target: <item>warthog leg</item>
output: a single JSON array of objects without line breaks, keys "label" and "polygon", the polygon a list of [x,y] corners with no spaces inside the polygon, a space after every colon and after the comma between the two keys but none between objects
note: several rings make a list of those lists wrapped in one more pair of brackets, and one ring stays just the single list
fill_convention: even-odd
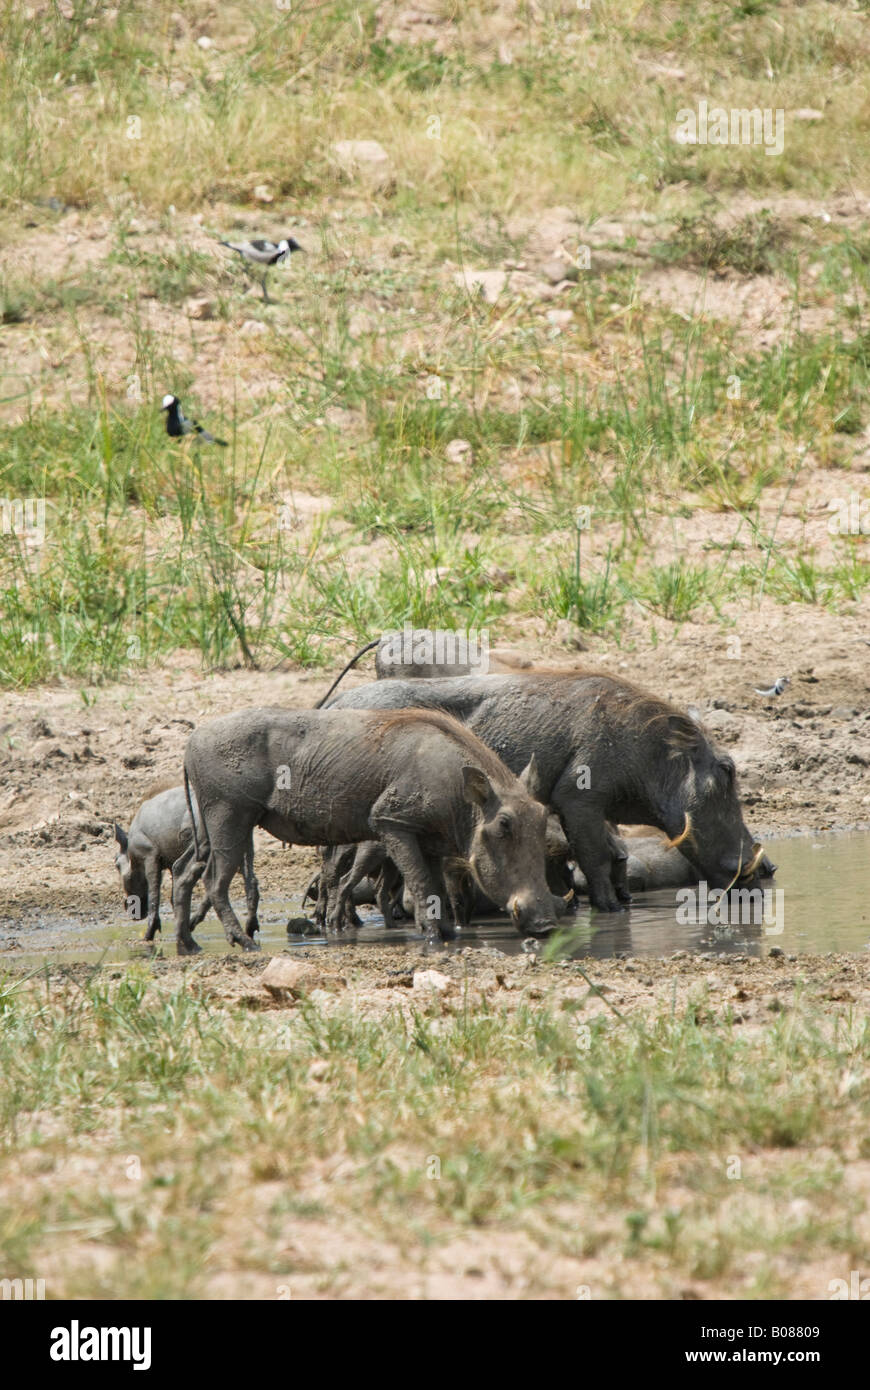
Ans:
[{"label": "warthog leg", "polygon": [[347,926],[360,925],[352,903],[343,905],[340,895],[340,882],[344,874],[351,869],[356,853],[356,845],[343,846],[329,846],[323,852],[316,916],[327,932],[340,931]]},{"label": "warthog leg", "polygon": [[378,907],[382,914],[387,927],[395,926],[396,917],[404,915],[400,905],[404,887],[401,875],[392,860],[385,856],[384,863],[376,885],[376,898]]},{"label": "warthog leg", "polygon": [[443,880],[454,923],[458,930],[468,926],[473,908],[474,900],[474,890],[466,865],[459,863],[444,863],[443,870]]},{"label": "warthog leg", "polygon": [[612,829],[608,828],[608,838],[610,846],[611,860],[611,866],[610,877],[617,897],[620,903],[628,904],[632,901],[627,878],[629,857],[626,845],[615,833]]},{"label": "warthog leg", "polygon": [[565,790],[561,780],[553,792],[553,804],[559,812],[574,857],[586,880],[591,905],[600,911],[611,912],[622,910],[630,896],[627,889],[626,862],[615,857],[615,839],[597,808],[593,805],[586,806],[577,799],[585,793],[576,791],[571,784]]},{"label": "warthog leg", "polygon": [[423,853],[415,835],[390,823],[379,823],[373,814],[370,821],[382,840],[385,850],[401,874],[414,902],[414,917],[417,928],[429,937],[445,940],[455,938],[455,929],[449,921],[445,909],[445,892],[441,875],[436,875]]},{"label": "warthog leg", "polygon": [[247,911],[245,927],[247,936],[252,939],[255,932],[259,930],[258,909],[260,897],[258,882],[254,872],[254,857],[253,836],[251,833],[246,844],[242,862],[242,876],[244,881]]},{"label": "warthog leg", "polygon": [[162,873],[158,856],[155,852],[146,862],[145,871],[148,887],[148,898],[147,929],[144,937],[145,941],[152,941],[157,932],[161,930],[159,915],[160,892]]},{"label": "warthog leg", "polygon": [[[199,953],[201,948],[192,936],[191,925],[191,902],[194,885],[198,882],[206,867],[206,859],[196,860],[193,844],[175,862],[172,867],[173,889],[173,903],[176,927],[176,949],[179,956]],[[198,915],[198,920],[202,920],[210,904],[210,900],[207,895]]]},{"label": "warthog leg", "polygon": [[356,846],[350,866],[340,879],[337,886],[338,901],[336,907],[338,921],[349,920],[355,925],[362,925],[355,909],[352,896],[354,888],[366,877],[374,876],[383,869],[385,859],[383,846],[378,841],[365,841]]},{"label": "warthog leg", "polygon": [[205,886],[215,911],[220,919],[229,944],[237,944],[245,951],[259,950],[257,943],[243,931],[229,899],[229,887],[249,851],[252,834],[251,826],[240,825],[238,808],[221,804],[211,810],[207,828],[210,850],[205,872]]}]

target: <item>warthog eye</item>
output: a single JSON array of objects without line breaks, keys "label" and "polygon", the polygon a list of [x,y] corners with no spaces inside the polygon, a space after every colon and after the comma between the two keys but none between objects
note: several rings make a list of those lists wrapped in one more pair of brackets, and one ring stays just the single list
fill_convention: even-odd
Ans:
[{"label": "warthog eye", "polygon": [[728,782],[733,783],[735,776],[735,766],[733,762],[730,758],[724,758],[719,760],[719,767],[724,773]]},{"label": "warthog eye", "polygon": [[497,817],[496,824],[499,831],[502,835],[510,835],[512,831],[512,820],[507,814],[501,814]]}]

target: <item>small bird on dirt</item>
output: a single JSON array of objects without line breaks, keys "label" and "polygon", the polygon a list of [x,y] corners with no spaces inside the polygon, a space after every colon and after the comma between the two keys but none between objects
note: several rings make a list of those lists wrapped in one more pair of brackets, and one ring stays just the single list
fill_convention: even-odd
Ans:
[{"label": "small bird on dirt", "polygon": [[764,689],[754,688],[756,693],[762,696],[769,697],[778,696],[782,694],[790,683],[790,679],[787,675],[777,679],[771,687]]},{"label": "small bird on dirt", "polygon": [[184,416],[179,399],[170,393],[163,397],[162,410],[166,412],[166,429],[169,436],[174,438],[193,435],[202,442],[216,444],[222,447],[227,447],[227,442],[214,436],[203,428],[198,422],[190,420]]},{"label": "small bird on dirt", "polygon": [[266,239],[255,239],[239,242],[221,241],[221,245],[233,250],[241,256],[243,260],[263,267],[261,284],[264,300],[270,303],[266,285],[266,280],[269,269],[291,255],[293,251],[299,251],[303,249],[293,237],[286,237],[276,242]]}]

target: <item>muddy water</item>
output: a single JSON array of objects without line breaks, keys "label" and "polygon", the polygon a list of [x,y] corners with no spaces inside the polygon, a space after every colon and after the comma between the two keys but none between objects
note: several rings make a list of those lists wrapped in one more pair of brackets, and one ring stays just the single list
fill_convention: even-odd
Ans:
[{"label": "muddy water", "polygon": [[[791,954],[870,951],[870,831],[795,836],[770,842],[769,851],[779,868],[764,900],[730,904],[727,913],[699,894],[687,900],[685,890],[637,895],[629,912],[605,916],[582,909],[563,923],[560,954],[606,958],[620,953],[650,957],[665,956],[677,950],[763,955],[775,946]],[[121,916],[45,917],[34,910],[16,921],[0,920],[0,972],[5,962],[36,968],[44,961],[123,960],[150,955],[151,949],[139,940],[142,928]],[[287,918],[302,913],[299,895],[289,899],[265,896],[261,904],[261,946],[269,953],[297,945],[330,947],[324,936],[286,937]],[[461,936],[458,946],[489,945],[511,954],[523,949],[521,939],[506,920],[477,923]],[[358,944],[419,944],[421,939],[406,923],[388,929],[374,909],[360,909],[365,925],[354,935]],[[221,954],[228,949],[219,923],[211,914],[196,932],[205,952]],[[159,950],[175,954],[170,917]],[[342,944],[354,938],[345,934]]]}]

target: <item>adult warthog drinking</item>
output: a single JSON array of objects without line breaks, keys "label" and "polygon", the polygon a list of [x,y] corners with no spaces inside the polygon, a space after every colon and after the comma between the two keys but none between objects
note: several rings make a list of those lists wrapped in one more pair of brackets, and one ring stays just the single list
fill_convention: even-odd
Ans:
[{"label": "adult warthog drinking", "polygon": [[725,887],[738,878],[744,882],[772,869],[743,822],[733,759],[717,753],[701,727],[672,705],[624,681],[599,673],[577,671],[567,674],[545,672],[406,681],[378,681],[338,696],[327,708],[394,709],[413,707],[442,710],[461,720],[515,772],[536,758],[541,793],[561,818],[572,853],[585,876],[592,905],[611,912],[630,899],[625,879],[626,859],[607,823],[650,824],[664,831],[710,886]]},{"label": "adult warthog drinking", "polygon": [[196,857],[176,883],[174,900],[179,955],[199,949],[189,931],[190,892],[204,871],[206,891],[231,943],[257,949],[241,930],[227,892],[253,828],[260,827],[284,842],[305,845],[350,844],[379,839],[413,897],[416,926],[448,938],[452,934],[441,892],[443,861],[464,860],[480,888],[511,914],[519,931],[535,933],[549,930],[564,904],[550,893],[545,876],[546,807],[533,797],[537,772],[533,760],[519,779],[465,727],[438,711],[286,710],[260,707],[220,718],[192,732],[185,753],[185,786],[196,794],[206,843],[197,836]]}]

